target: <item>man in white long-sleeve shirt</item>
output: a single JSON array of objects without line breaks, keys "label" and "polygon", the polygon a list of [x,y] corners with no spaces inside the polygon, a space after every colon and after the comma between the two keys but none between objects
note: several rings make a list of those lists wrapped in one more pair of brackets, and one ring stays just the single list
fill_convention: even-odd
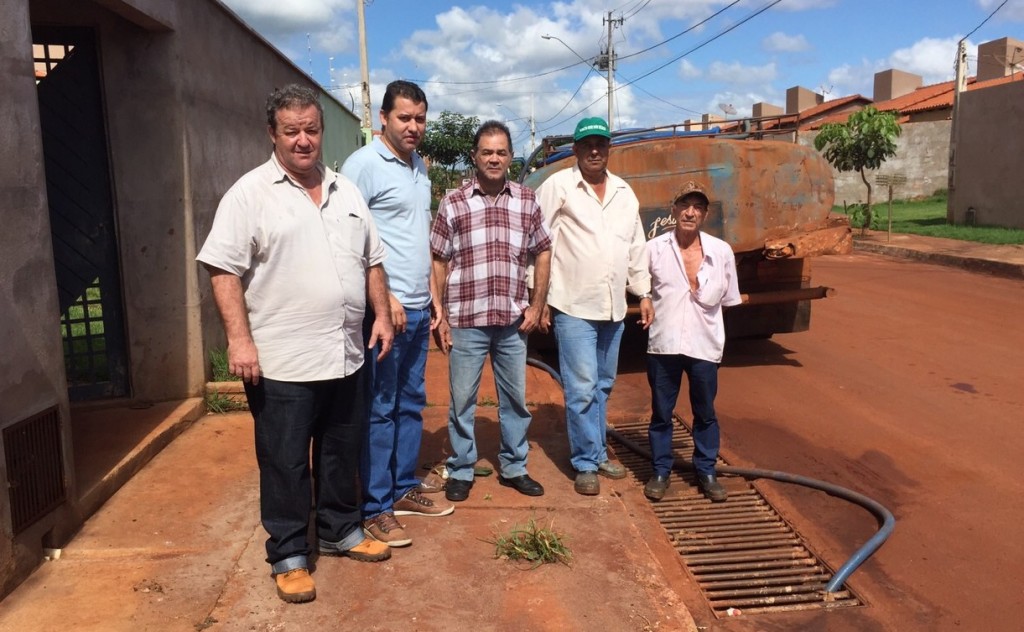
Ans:
[{"label": "man in white long-sleeve shirt", "polygon": [[645,329],[654,318],[644,232],[639,215],[639,201],[627,183],[607,170],[611,136],[606,121],[596,117],[581,120],[575,129],[573,150],[578,163],[549,177],[538,189],[537,197],[553,237],[548,303],[552,322],[559,350],[559,364],[562,377],[572,466],[576,471],[574,490],[586,496],[600,493],[598,473],[613,478],[625,477],[624,467],[608,460],[606,441],[607,401],[616,378],[619,347],[626,313],[626,290],[640,298],[641,324]]},{"label": "man in white long-sleeve shirt", "polygon": [[713,503],[726,500],[727,492],[715,476],[715,463],[719,452],[720,435],[714,405],[717,389],[717,370],[723,354],[725,339],[723,308],[741,303],[734,253],[728,243],[699,230],[709,211],[709,199],[701,183],[690,181],[683,185],[673,200],[671,214],[676,223],[675,229],[648,242],[655,305],[659,315],[658,321],[650,330],[648,349],[648,378],[652,393],[652,413],[649,432],[654,474],[645,487],[645,494],[653,500],[660,500],[666,491],[672,466],[672,418],[684,372],[689,380],[689,399],[692,411],[694,448],[692,460],[700,489]]}]

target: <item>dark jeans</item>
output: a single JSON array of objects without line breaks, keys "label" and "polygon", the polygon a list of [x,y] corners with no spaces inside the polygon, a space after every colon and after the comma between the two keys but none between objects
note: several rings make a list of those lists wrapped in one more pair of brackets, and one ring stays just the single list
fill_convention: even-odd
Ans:
[{"label": "dark jeans", "polygon": [[692,459],[695,470],[700,474],[714,474],[714,467],[719,452],[720,434],[714,404],[717,391],[717,363],[696,359],[683,355],[669,355],[647,354],[648,378],[652,395],[652,414],[648,432],[653,464],[654,473],[667,475],[673,466],[672,445],[672,416],[680,390],[683,373],[687,374],[689,385],[689,398],[693,416],[693,431],[694,447]]},{"label": "dark jeans", "polygon": [[[255,445],[260,474],[260,499],[262,524],[270,536],[266,543],[267,559],[276,574],[306,566],[306,558],[312,552],[307,537],[309,516],[315,493],[317,535],[324,540],[337,543],[348,538],[356,543],[363,538],[352,535],[357,529],[361,535],[361,517],[358,501],[357,474],[366,421],[361,370],[342,379],[308,382],[285,382],[262,378],[256,386],[246,383],[245,389],[250,409],[255,421]],[[312,479],[310,464],[310,445],[312,444]]]}]

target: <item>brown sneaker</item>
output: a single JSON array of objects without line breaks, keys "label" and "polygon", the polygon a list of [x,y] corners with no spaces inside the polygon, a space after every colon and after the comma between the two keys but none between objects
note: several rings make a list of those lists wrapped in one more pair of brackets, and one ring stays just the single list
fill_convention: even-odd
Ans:
[{"label": "brown sneaker", "polygon": [[402,526],[397,520],[393,514],[389,512],[385,512],[363,522],[363,528],[365,534],[378,541],[385,543],[390,547],[401,547],[410,545],[413,541],[407,535]]},{"label": "brown sneaker", "polygon": [[446,479],[441,474],[437,473],[436,468],[428,473],[420,482],[416,490],[422,493],[438,493],[444,491]]},{"label": "brown sneaker", "polygon": [[315,584],[307,569],[299,568],[287,572],[275,575],[278,596],[284,601],[290,603],[303,603],[312,601],[316,598]]},{"label": "brown sneaker", "polygon": [[431,516],[445,516],[451,514],[454,510],[454,505],[446,501],[434,500],[430,499],[415,489],[413,489],[408,492],[400,499],[394,503],[393,509],[396,516],[412,515]]}]

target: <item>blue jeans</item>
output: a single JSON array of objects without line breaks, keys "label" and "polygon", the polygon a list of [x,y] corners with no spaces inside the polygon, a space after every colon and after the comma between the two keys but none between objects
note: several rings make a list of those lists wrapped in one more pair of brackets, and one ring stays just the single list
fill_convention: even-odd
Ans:
[{"label": "blue jeans", "polygon": [[526,335],[518,331],[522,318],[511,325],[474,328],[451,328],[453,345],[449,359],[451,405],[449,413],[448,424],[452,453],[446,462],[450,477],[465,481],[473,481],[473,469],[478,457],[474,431],[476,403],[485,358],[489,353],[497,391],[501,443],[498,455],[501,475],[508,479],[526,474],[527,455],[529,447],[526,435],[532,418],[525,404]]},{"label": "blue jeans", "polygon": [[558,345],[560,374],[562,378],[572,467],[579,472],[596,472],[600,463],[607,460],[606,426],[607,422],[607,403],[616,378],[620,342],[624,326],[623,321],[596,321],[577,318],[556,310],[552,310],[555,335]]},{"label": "blue jeans", "polygon": [[[356,479],[365,423],[363,379],[360,371],[345,378],[311,382],[285,382],[262,378],[257,385],[243,384],[254,420],[255,448],[260,477],[260,504],[262,525],[270,536],[266,542],[267,559],[274,573],[283,573],[296,568],[307,568],[307,559],[311,551],[307,536],[310,512],[315,498],[317,534],[319,538],[339,545],[341,549],[349,549],[363,541]],[[310,465],[310,443],[312,442],[312,473]]]},{"label": "blue jeans", "polygon": [[[404,332],[396,334],[391,352],[381,361],[377,361],[379,346],[367,351],[365,360],[369,417],[369,425],[360,466],[363,493],[362,510],[364,518],[371,518],[381,513],[392,511],[393,503],[419,484],[416,474],[423,428],[422,411],[426,404],[425,371],[429,337],[430,309],[406,309],[408,324]],[[372,323],[372,314],[366,321],[366,338]]]},{"label": "blue jeans", "polygon": [[717,363],[696,359],[683,355],[667,355],[647,354],[648,378],[652,395],[652,414],[648,432],[654,470],[655,474],[668,474],[673,466],[672,445],[672,417],[680,389],[683,374],[687,374],[689,385],[689,397],[693,418],[693,430],[694,448],[692,458],[693,466],[698,474],[714,474],[720,443],[720,433],[713,402],[717,393]]}]

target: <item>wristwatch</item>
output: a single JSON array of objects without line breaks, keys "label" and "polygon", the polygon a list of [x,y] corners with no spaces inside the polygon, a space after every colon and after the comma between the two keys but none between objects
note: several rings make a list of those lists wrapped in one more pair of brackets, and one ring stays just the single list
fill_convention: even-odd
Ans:
[{"label": "wristwatch", "polygon": [[639,300],[647,299],[651,299],[653,295],[649,292],[641,294],[637,296]]}]

